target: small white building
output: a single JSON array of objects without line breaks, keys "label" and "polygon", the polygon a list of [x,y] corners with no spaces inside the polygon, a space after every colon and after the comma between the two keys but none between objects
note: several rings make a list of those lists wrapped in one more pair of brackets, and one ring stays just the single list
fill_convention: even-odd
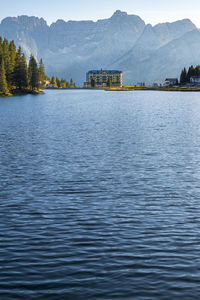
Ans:
[{"label": "small white building", "polygon": [[178,79],[176,78],[166,78],[165,83],[164,85],[167,86],[174,86],[178,84]]},{"label": "small white building", "polygon": [[192,84],[196,84],[200,85],[200,77],[198,76],[192,76],[190,79],[190,83]]}]

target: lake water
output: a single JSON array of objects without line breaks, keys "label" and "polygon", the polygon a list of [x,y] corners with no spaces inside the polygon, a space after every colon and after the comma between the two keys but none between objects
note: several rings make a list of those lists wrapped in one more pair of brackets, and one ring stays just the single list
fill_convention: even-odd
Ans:
[{"label": "lake water", "polygon": [[95,299],[200,299],[200,93],[150,92],[115,92],[70,90],[68,91],[47,91],[45,95],[18,97],[0,99],[0,300],[12,299],[59,299],[82,300]]}]

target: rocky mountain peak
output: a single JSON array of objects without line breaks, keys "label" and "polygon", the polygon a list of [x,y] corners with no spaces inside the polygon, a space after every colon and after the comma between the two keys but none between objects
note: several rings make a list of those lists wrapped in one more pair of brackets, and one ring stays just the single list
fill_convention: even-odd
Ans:
[{"label": "rocky mountain peak", "polygon": [[43,26],[47,26],[47,22],[42,18],[38,18],[38,17],[22,15],[23,16],[13,17],[8,17],[2,20],[1,25],[4,26],[9,26],[11,24],[17,24],[23,26],[27,29],[30,28]]},{"label": "rocky mountain peak", "polygon": [[125,17],[129,15],[127,13],[120,10],[116,10],[113,15],[112,17]]},{"label": "rocky mountain peak", "polygon": [[[85,79],[85,75],[88,69],[109,68],[119,69],[123,71],[125,83],[130,83],[134,81],[143,81],[150,82],[163,76],[177,76],[182,68],[186,65],[182,62],[186,61],[192,64],[200,64],[199,56],[200,42],[200,33],[189,19],[182,20],[170,23],[162,23],[155,26],[147,25],[139,16],[118,10],[109,18],[96,21],[69,21],[59,20],[49,26],[43,18],[24,16],[6,18],[0,24],[0,36],[5,37],[9,40],[15,40],[16,45],[21,46],[27,57],[32,53],[39,59],[42,57],[46,67],[47,74],[54,75],[67,78],[72,77],[77,83],[82,84]],[[165,74],[161,72],[162,70],[161,66],[164,66]]]}]

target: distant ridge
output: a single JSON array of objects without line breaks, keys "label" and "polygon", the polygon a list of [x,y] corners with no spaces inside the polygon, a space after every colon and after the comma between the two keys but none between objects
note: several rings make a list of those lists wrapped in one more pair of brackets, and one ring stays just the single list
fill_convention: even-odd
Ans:
[{"label": "distant ridge", "polygon": [[96,22],[92,21],[70,21],[58,20],[49,26],[43,18],[24,16],[4,18],[0,25],[0,36],[15,40],[16,44],[21,46],[26,55],[34,54],[38,59],[42,57],[46,66],[46,70],[49,75],[55,74],[61,77],[71,77],[80,84],[84,83],[86,72],[91,69],[111,69],[122,70],[124,74],[124,83],[127,84],[135,83],[139,81],[150,83],[163,80],[167,77],[174,77],[178,76],[183,67],[192,64],[200,64],[200,32],[192,22],[188,19],[180,20],[176,22],[168,23],[163,23],[153,26],[144,22],[139,16],[133,15],[118,10],[108,19],[103,19]]}]

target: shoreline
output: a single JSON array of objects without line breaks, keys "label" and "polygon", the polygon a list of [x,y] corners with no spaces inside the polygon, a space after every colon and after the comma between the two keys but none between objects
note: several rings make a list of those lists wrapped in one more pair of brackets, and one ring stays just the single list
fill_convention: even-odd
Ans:
[{"label": "shoreline", "polygon": [[103,90],[108,91],[154,91],[177,92],[200,92],[200,88],[195,88],[177,87],[162,88],[144,87],[127,87],[125,86],[121,88],[107,88]]},{"label": "shoreline", "polygon": [[143,87],[129,87],[123,86],[125,87],[117,88],[84,88],[80,87],[74,88],[46,88],[42,90],[34,90],[36,91],[28,90],[23,90],[21,91],[17,90],[11,91],[11,93],[4,95],[5,94],[0,94],[0,98],[8,98],[17,96],[36,95],[45,94],[45,90],[64,90],[62,91],[71,90],[84,90],[97,91],[99,90],[111,92],[113,91],[118,92],[128,92],[133,91],[131,92],[138,91],[152,91],[171,92],[200,92],[200,88],[190,88],[180,87],[172,88],[174,87],[168,88],[163,88]]},{"label": "shoreline", "polygon": [[5,98],[19,96],[33,95],[37,95],[44,94],[44,91],[42,90],[33,90],[35,91],[29,90],[14,90],[9,93],[7,94],[0,94],[0,98]]}]

